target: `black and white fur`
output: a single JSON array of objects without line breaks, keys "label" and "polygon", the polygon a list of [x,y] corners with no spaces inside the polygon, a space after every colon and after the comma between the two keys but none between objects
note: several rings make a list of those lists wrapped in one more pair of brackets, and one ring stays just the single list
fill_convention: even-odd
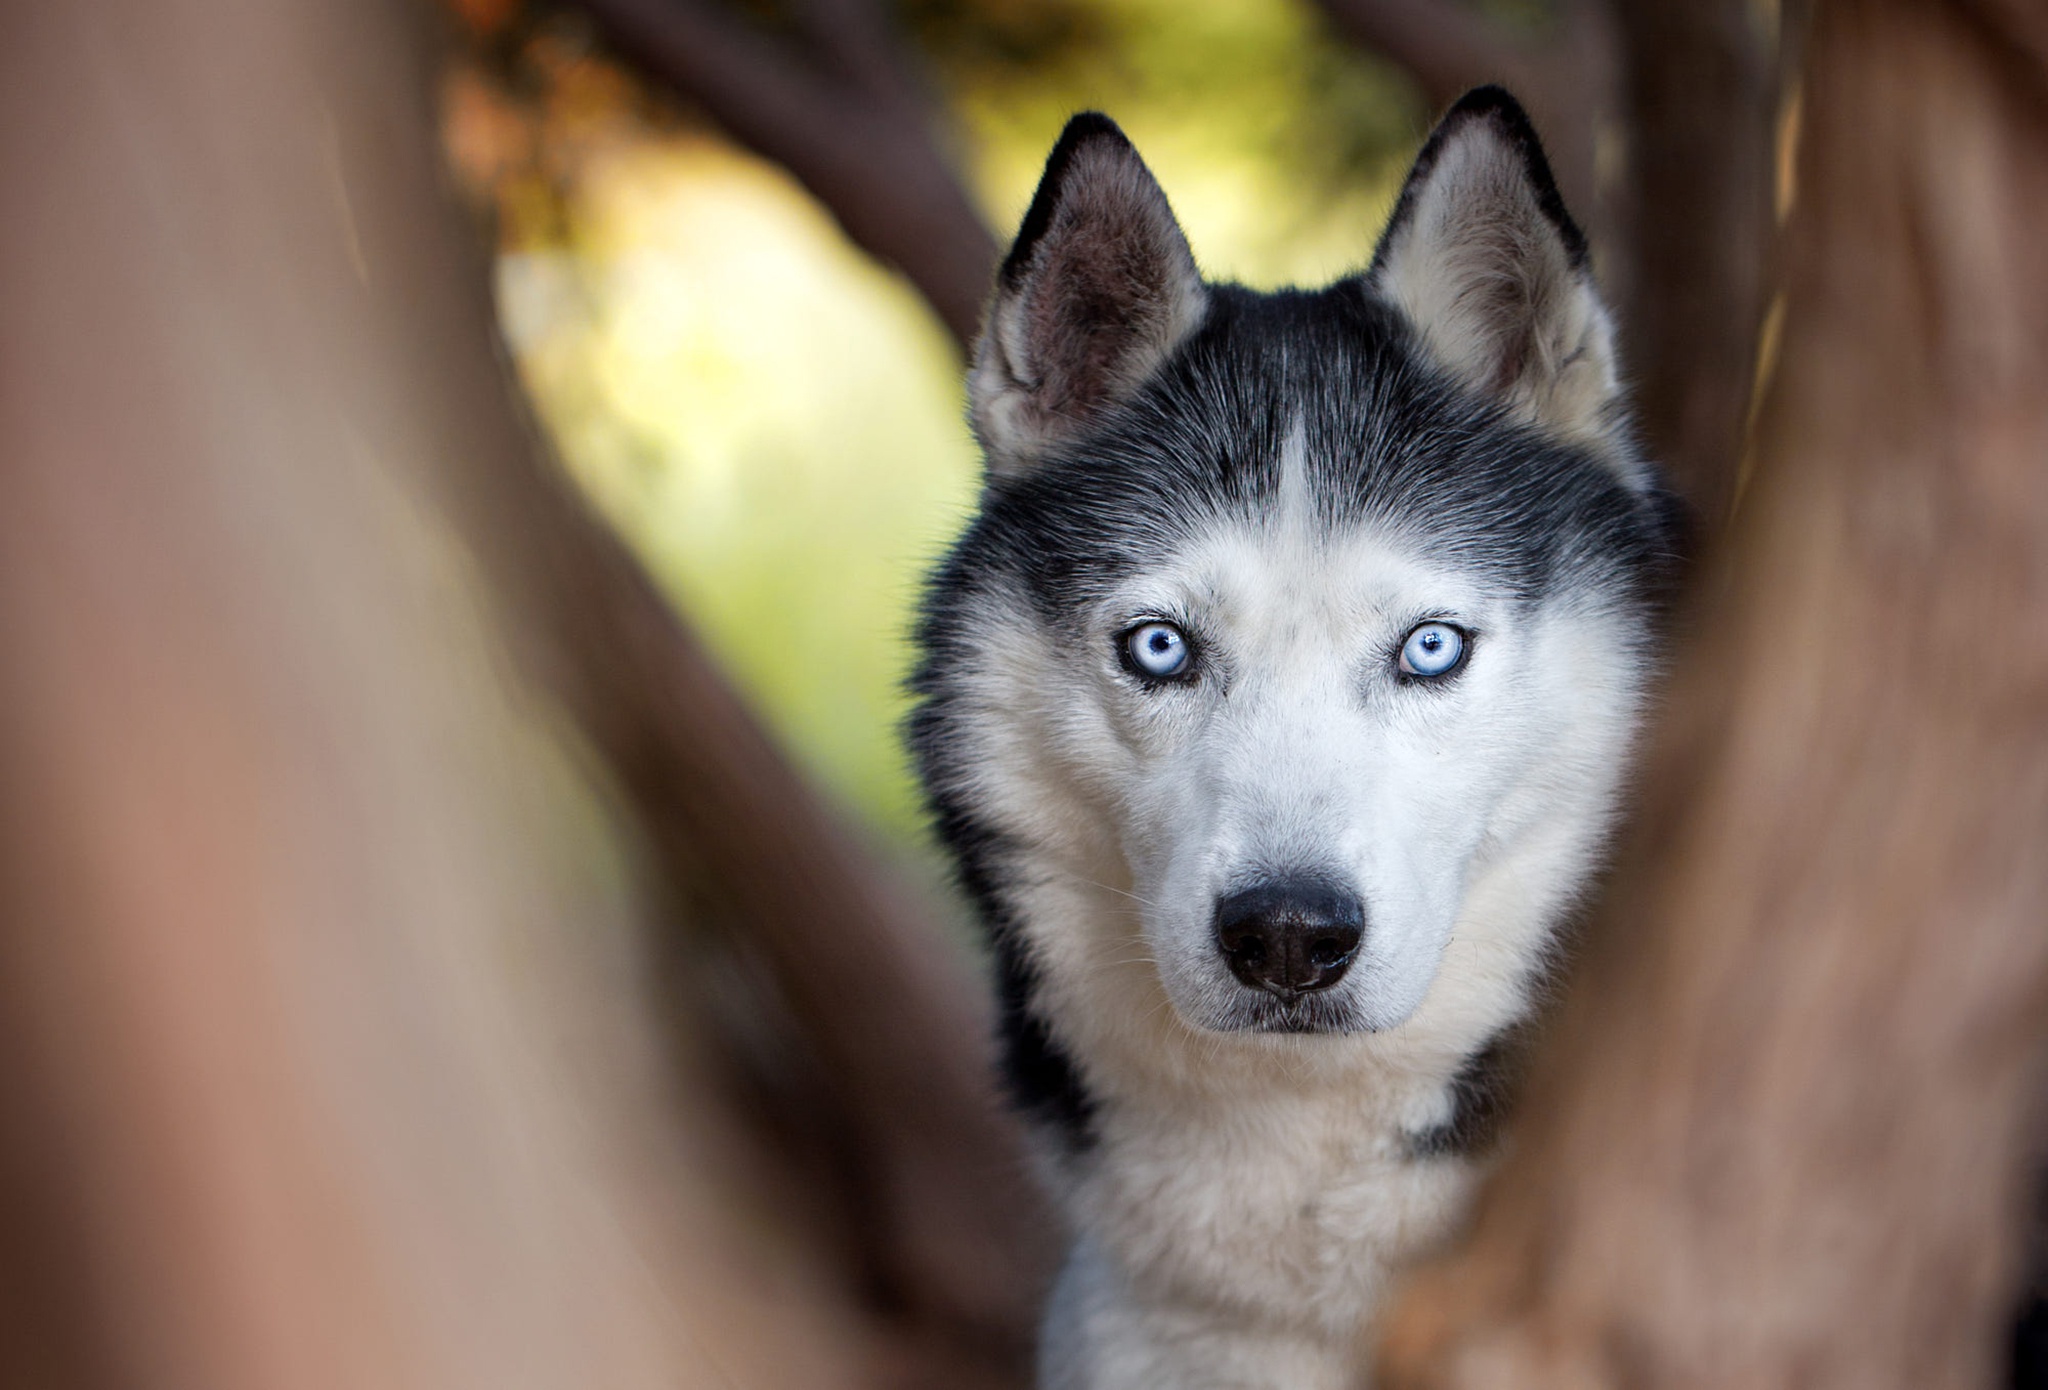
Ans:
[{"label": "black and white fur", "polygon": [[[989,467],[979,515],[930,583],[911,736],[940,830],[994,939],[1010,1082],[1040,1132],[1076,1237],[1046,1318],[1040,1378],[1047,1390],[1360,1385],[1372,1313],[1394,1273],[1452,1229],[1475,1181],[1500,1087],[1496,1066],[1535,1007],[1559,937],[1608,836],[1653,662],[1655,617],[1671,554],[1670,502],[1631,445],[1608,316],[1526,116],[1505,92],[1483,88],[1455,106],[1423,148],[1369,270],[1320,290],[1265,294],[1203,281],[1161,189],[1115,125],[1096,114],[1069,123],[1004,266],[970,378],[971,412]],[[1223,945],[1227,903],[1282,901],[1258,929],[1279,932],[1335,902],[1363,931],[1328,987],[1265,987]],[[1432,622],[1465,634],[1462,665],[1425,680],[1401,666],[1405,637]],[[1191,668],[1163,682],[1133,664],[1128,634],[1150,622],[1184,633]]]}]

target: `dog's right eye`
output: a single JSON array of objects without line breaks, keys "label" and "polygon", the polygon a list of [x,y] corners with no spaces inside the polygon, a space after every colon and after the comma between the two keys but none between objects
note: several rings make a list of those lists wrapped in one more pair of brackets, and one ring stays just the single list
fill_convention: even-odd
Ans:
[{"label": "dog's right eye", "polygon": [[1142,624],[1128,631],[1123,637],[1123,650],[1130,668],[1141,677],[1154,680],[1169,680],[1185,674],[1190,667],[1191,657],[1190,645],[1184,633],[1171,623],[1155,621]]},{"label": "dog's right eye", "polygon": [[1467,642],[1465,631],[1447,623],[1432,620],[1415,627],[1405,638],[1398,660],[1398,668],[1404,676],[1429,680],[1444,677],[1459,667],[1465,657]]}]

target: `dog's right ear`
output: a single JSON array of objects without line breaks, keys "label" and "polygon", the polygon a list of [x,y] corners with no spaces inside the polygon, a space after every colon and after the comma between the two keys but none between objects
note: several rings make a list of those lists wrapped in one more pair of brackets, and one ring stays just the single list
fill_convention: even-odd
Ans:
[{"label": "dog's right ear", "polygon": [[1420,152],[1369,271],[1371,282],[1403,311],[1440,367],[1524,420],[1596,448],[1612,446],[1620,430],[1621,388],[1611,319],[1595,286],[1585,239],[1565,209],[1529,117],[1507,92],[1485,86],[1466,95],[1445,115]]},{"label": "dog's right ear", "polygon": [[1157,182],[1116,124],[1098,113],[1072,117],[1055,146],[1017,239],[999,271],[996,289],[969,376],[970,417],[994,475],[1018,472],[1037,460],[1048,447],[1079,433],[1138,388],[1201,320],[1207,299],[1188,245]]}]

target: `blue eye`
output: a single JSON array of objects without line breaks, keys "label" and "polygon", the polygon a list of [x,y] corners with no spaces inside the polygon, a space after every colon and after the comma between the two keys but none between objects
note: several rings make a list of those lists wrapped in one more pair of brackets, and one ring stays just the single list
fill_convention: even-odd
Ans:
[{"label": "blue eye", "polygon": [[1459,629],[1444,622],[1428,622],[1418,626],[1407,635],[1400,653],[1398,665],[1403,674],[1424,678],[1441,677],[1456,669],[1463,660],[1467,646],[1466,635]]},{"label": "blue eye", "polygon": [[1168,679],[1183,674],[1190,664],[1190,649],[1186,636],[1171,623],[1154,621],[1142,624],[1128,632],[1124,638],[1124,649],[1136,674],[1153,679]]}]

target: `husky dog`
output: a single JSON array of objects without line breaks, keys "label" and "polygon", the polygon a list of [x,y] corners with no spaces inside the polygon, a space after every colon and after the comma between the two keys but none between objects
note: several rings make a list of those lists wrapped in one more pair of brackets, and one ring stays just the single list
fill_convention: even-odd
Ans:
[{"label": "husky dog", "polygon": [[1042,1333],[1040,1381],[1049,1390],[1359,1386],[1369,1361],[1372,1312],[1398,1270],[1453,1229],[1479,1172],[1500,1086],[1496,1064],[1535,1007],[1563,925],[1596,866],[1631,755],[1671,553],[1672,504],[1629,436],[1609,317],[1527,118],[1506,92],[1482,88],[1453,108],[1423,147],[1368,270],[1320,290],[1265,294],[1203,280],[1163,193],[1115,124],[1077,115],[1059,139],[1000,277],[969,378],[972,421],[988,461],[980,513],[930,583],[910,735],[941,834],[994,938],[1009,1080],[1036,1127],[1076,1236]]}]

